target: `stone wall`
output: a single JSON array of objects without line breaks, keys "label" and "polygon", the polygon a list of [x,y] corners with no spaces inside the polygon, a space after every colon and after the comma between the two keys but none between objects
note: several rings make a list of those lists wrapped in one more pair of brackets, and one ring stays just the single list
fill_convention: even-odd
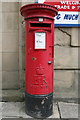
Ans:
[{"label": "stone wall", "polygon": [[[2,95],[2,90],[1,92],[2,88],[2,3],[0,3],[0,95],[1,97]],[[1,101],[2,100],[0,96],[0,100]]]},{"label": "stone wall", "polygon": [[54,85],[55,89],[54,94],[54,98],[60,98],[58,99],[65,98],[63,99],[61,100],[66,100],[70,99],[77,100],[78,94],[78,77],[79,73],[78,68],[79,70],[78,63],[78,56],[79,46],[80,46],[78,38],[79,38],[79,28],[55,28],[55,49],[54,47],[55,55],[55,59],[54,64],[55,68],[54,77]]},{"label": "stone wall", "polygon": [[[3,22],[2,26],[3,30],[2,37],[2,45],[0,44],[1,47],[0,48],[2,47],[2,51],[0,50],[0,57],[2,53],[2,70],[0,68],[0,73],[3,72],[2,77],[3,101],[22,101],[24,100],[25,88],[25,26],[24,19],[20,14],[20,7],[26,4],[32,3],[36,1],[31,0],[25,3],[15,3],[17,2],[11,3],[2,3],[2,18]],[[78,97],[78,54],[78,49],[80,45],[78,40],[79,36],[78,34],[79,30],[78,28],[60,28],[56,27],[55,30],[55,43],[54,52],[55,50],[54,59],[54,99],[57,100],[68,100],[70,98],[73,100]]]}]

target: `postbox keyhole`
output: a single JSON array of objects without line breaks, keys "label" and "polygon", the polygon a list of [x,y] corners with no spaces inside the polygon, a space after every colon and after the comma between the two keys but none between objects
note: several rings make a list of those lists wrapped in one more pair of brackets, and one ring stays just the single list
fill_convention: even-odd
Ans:
[{"label": "postbox keyhole", "polygon": [[54,54],[53,56],[53,46],[50,46],[49,49],[49,57],[52,58],[53,58]]}]

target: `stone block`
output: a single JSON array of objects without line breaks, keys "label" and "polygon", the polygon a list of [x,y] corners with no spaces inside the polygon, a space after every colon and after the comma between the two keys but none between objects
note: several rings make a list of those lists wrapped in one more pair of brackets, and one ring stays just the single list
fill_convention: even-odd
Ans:
[{"label": "stone block", "polygon": [[55,88],[62,89],[64,92],[66,89],[70,89],[73,85],[75,80],[73,79],[75,79],[74,76],[74,71],[64,70],[54,70],[54,84]]},{"label": "stone block", "polygon": [[6,52],[18,52],[19,43],[19,39],[18,36],[19,38],[18,32],[14,33],[5,33],[1,34],[3,35],[2,39],[2,43],[3,47],[2,48],[3,50],[1,51]]},{"label": "stone block", "polygon": [[61,91],[60,92],[60,88],[57,92],[54,88],[54,92],[53,101],[60,101],[74,103],[78,103],[78,92],[67,90],[69,91],[63,91],[65,92]]},{"label": "stone block", "polygon": [[22,69],[25,70],[26,69],[25,66],[25,53],[23,51],[22,62]]},{"label": "stone block", "polygon": [[75,70],[74,73],[74,80],[75,78],[74,83],[74,90],[76,87],[77,92],[79,89],[79,84],[80,80],[79,82],[80,78],[79,80],[80,76],[80,70]]},{"label": "stone block", "polygon": [[3,101],[14,102],[19,102],[24,101],[25,93],[25,91],[17,90],[3,90],[2,93],[2,99]]},{"label": "stone block", "polygon": [[17,12],[13,12],[11,13],[9,12],[5,13],[4,12],[2,16],[3,22],[2,29],[3,27],[2,31],[5,32],[9,32],[9,33],[18,31],[19,27],[19,13]]},{"label": "stone block", "polygon": [[19,46],[23,47],[25,44],[25,24],[21,22],[23,22],[23,20],[21,20],[19,26]]},{"label": "stone block", "polygon": [[0,33],[2,33],[2,22],[3,24],[2,19],[2,13],[0,11]]},{"label": "stone block", "polygon": [[3,71],[9,70],[7,71],[18,70],[19,68],[19,58],[18,53],[3,53],[2,58],[2,67]]},{"label": "stone block", "polygon": [[73,47],[77,46],[80,46],[80,28],[72,28],[72,33],[71,42],[71,46],[75,46]]},{"label": "stone block", "polygon": [[25,0],[25,3],[24,0],[22,0],[21,7],[25,5],[35,3],[37,1],[35,0]]},{"label": "stone block", "polygon": [[2,88],[0,91],[0,102],[2,102]]},{"label": "stone block", "polygon": [[72,35],[72,28],[70,27],[59,27],[60,31],[64,32],[65,33],[70,36]]},{"label": "stone block", "polygon": [[79,57],[78,59],[79,52],[78,54],[79,48],[63,47],[58,47],[58,46],[54,48],[54,68],[57,69],[78,69],[79,68],[78,63],[78,61]]},{"label": "stone block", "polygon": [[5,12],[18,12],[19,10],[19,2],[3,2],[2,5],[2,11]]},{"label": "stone block", "polygon": [[56,70],[54,73],[54,99],[61,101],[72,102],[78,102],[78,98],[79,96],[78,97],[79,86],[78,85],[79,81],[80,71],[74,70],[64,70],[66,71],[62,70]]},{"label": "stone block", "polygon": [[2,12],[2,2],[0,2],[0,12]]},{"label": "stone block", "polygon": [[0,71],[2,71],[2,53],[0,53]]},{"label": "stone block", "polygon": [[59,102],[58,105],[59,103],[60,115],[61,113],[61,118],[70,118],[68,119],[72,118],[76,119],[77,118],[78,120],[78,104],[71,103],[67,103]]},{"label": "stone block", "polygon": [[19,76],[20,84],[20,88],[24,88],[25,90],[25,74],[24,70],[19,70]]},{"label": "stone block", "polygon": [[0,54],[2,51],[2,33],[0,33]]},{"label": "stone block", "polygon": [[62,101],[67,101],[71,100],[75,102],[77,102],[78,95],[78,91],[79,87],[78,89],[78,83],[79,79],[78,76],[80,76],[80,71],[74,70],[76,71],[72,70],[55,70],[54,73],[54,99],[58,100],[58,99]]},{"label": "stone block", "polygon": [[58,28],[55,28],[54,37],[54,45],[57,46],[69,46],[70,44],[70,35],[66,34],[67,33],[62,31]]},{"label": "stone block", "polygon": [[19,71],[23,70],[22,69],[22,61],[23,57],[22,59],[23,56],[22,51],[22,47],[19,47]]},{"label": "stone block", "polygon": [[[0,71],[0,92],[2,89],[2,71]],[[1,95],[1,91],[0,93]]]},{"label": "stone block", "polygon": [[5,90],[9,89],[7,90],[12,89],[19,89],[20,87],[19,74],[19,72],[17,71],[13,71],[7,72],[9,71],[3,71],[2,78],[3,78],[2,83],[2,89],[7,89]]}]

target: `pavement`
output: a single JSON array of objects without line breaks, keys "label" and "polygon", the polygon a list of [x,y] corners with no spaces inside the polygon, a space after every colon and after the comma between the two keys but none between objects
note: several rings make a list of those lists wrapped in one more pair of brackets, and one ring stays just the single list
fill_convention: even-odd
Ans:
[{"label": "pavement", "polygon": [[[23,102],[0,102],[0,118],[33,118],[29,116],[25,113],[25,103]],[[72,103],[58,102],[59,103],[54,103],[53,106],[53,115],[48,118],[61,118],[59,119],[64,118],[78,118],[78,104]]]}]

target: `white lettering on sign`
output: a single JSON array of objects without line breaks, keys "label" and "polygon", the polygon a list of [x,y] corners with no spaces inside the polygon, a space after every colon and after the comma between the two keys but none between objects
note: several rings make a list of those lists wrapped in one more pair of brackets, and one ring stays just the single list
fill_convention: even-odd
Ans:
[{"label": "white lettering on sign", "polygon": [[79,1],[61,1],[61,4],[73,5],[75,5],[79,4]]},{"label": "white lettering on sign", "polygon": [[35,49],[45,49],[46,47],[46,33],[44,32],[35,32]]},{"label": "white lettering on sign", "polygon": [[55,24],[80,24],[79,18],[80,20],[80,14],[77,12],[63,12],[61,10],[55,18]]}]

